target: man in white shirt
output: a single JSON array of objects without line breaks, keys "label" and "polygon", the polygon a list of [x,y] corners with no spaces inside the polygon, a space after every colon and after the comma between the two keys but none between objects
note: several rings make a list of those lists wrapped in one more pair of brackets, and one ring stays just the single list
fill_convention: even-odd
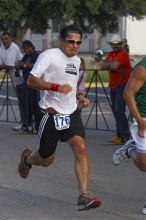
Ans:
[{"label": "man in white shirt", "polygon": [[14,68],[17,61],[20,61],[22,58],[22,54],[18,46],[13,42],[12,43],[12,38],[9,32],[3,32],[1,36],[2,46],[1,44],[0,51],[0,70],[4,69],[9,71],[11,78],[11,79],[14,84],[15,85],[21,83],[22,81],[20,77],[16,77],[15,74]]},{"label": "man in white shirt", "polygon": [[[7,74],[9,74],[9,76],[14,87],[17,85],[22,83],[23,81],[22,77],[18,75],[18,77],[15,73],[15,66],[17,62],[21,60],[23,55],[22,54],[18,46],[13,42],[12,43],[12,38],[9,32],[3,32],[1,36],[1,39],[2,43],[0,49],[0,71],[3,70],[7,71]],[[20,126],[15,126],[17,127],[21,126],[19,125]]]},{"label": "man in white shirt", "polygon": [[40,100],[39,104],[40,108],[37,118],[37,128],[40,139],[40,143],[38,151],[34,152],[27,148],[22,151],[20,162],[18,168],[19,173],[22,178],[27,178],[31,167],[35,165],[47,167],[54,161],[57,144],[59,140],[67,142],[71,148],[75,158],[75,171],[79,186],[79,196],[77,204],[79,210],[83,210],[98,207],[101,203],[100,198],[90,195],[88,192],[88,162],[86,146],[85,134],[79,110],[77,106],[77,99],[80,106],[85,107],[89,105],[89,100],[83,96],[77,87],[79,76],[80,59],[77,55],[79,51],[82,40],[82,32],[75,25],[70,25],[63,28],[60,33],[60,44],[59,48],[49,49],[40,54],[34,66],[28,79],[28,85],[41,90]]}]

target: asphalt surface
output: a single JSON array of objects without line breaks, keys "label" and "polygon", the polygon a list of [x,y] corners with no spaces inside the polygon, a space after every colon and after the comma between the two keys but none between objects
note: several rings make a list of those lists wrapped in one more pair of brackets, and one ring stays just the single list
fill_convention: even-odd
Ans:
[{"label": "asphalt surface", "polygon": [[[98,118],[99,128],[104,128],[104,120],[102,120],[102,115],[99,111],[98,113],[93,109],[89,122],[93,129],[86,129],[88,151],[90,166],[89,189],[93,194],[100,196],[103,204],[98,208],[93,210],[83,211],[77,211],[76,205],[78,197],[78,188],[76,178],[74,172],[74,159],[70,147],[66,144],[59,143],[57,149],[55,162],[49,168],[37,167],[33,167],[28,178],[24,180],[19,177],[17,170],[20,154],[24,146],[30,146],[33,150],[37,150],[38,139],[36,134],[29,134],[13,131],[14,123],[6,121],[0,122],[0,207],[0,220],[80,220],[84,219],[93,220],[142,220],[146,219],[146,215],[142,215],[141,212],[143,204],[146,199],[146,175],[138,170],[133,164],[131,160],[126,161],[122,164],[115,167],[112,161],[112,156],[118,145],[111,145],[106,141],[115,134],[107,129],[108,130],[95,130],[95,117]],[[110,128],[114,128],[114,124],[112,116],[109,111],[104,109],[104,114],[107,118]],[[82,115],[84,123],[85,123],[92,108],[92,103],[90,108],[83,111]],[[17,115],[17,110],[14,111]]]}]

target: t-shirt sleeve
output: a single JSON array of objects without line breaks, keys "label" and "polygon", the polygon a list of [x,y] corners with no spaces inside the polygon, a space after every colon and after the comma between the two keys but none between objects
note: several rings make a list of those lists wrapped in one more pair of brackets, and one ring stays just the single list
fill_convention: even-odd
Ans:
[{"label": "t-shirt sleeve", "polygon": [[19,49],[12,49],[10,53],[7,54],[7,56],[5,64],[9,66],[15,66],[16,62],[21,60],[22,59],[22,55]]},{"label": "t-shirt sleeve", "polygon": [[34,76],[41,78],[42,76],[51,65],[51,62],[48,55],[43,53],[41,53],[38,57],[30,73],[31,74]]},{"label": "t-shirt sleeve", "polygon": [[111,60],[111,55],[112,57],[111,52],[110,52],[106,55],[105,60],[105,61],[109,62],[107,61]]}]

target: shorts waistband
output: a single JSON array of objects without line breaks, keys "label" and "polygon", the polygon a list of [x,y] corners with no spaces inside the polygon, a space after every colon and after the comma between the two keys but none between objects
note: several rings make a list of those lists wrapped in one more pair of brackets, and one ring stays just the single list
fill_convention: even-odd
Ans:
[{"label": "shorts waistband", "polygon": [[41,112],[46,113],[54,114],[58,114],[58,112],[52,108],[42,109],[41,107]]}]

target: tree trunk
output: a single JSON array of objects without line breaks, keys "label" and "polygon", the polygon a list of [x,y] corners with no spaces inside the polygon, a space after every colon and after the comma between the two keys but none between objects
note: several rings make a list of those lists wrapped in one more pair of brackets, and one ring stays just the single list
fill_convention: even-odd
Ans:
[{"label": "tree trunk", "polygon": [[23,28],[23,29],[18,28],[14,35],[13,39],[16,44],[21,48],[23,40],[23,38],[27,30],[27,28]]}]

